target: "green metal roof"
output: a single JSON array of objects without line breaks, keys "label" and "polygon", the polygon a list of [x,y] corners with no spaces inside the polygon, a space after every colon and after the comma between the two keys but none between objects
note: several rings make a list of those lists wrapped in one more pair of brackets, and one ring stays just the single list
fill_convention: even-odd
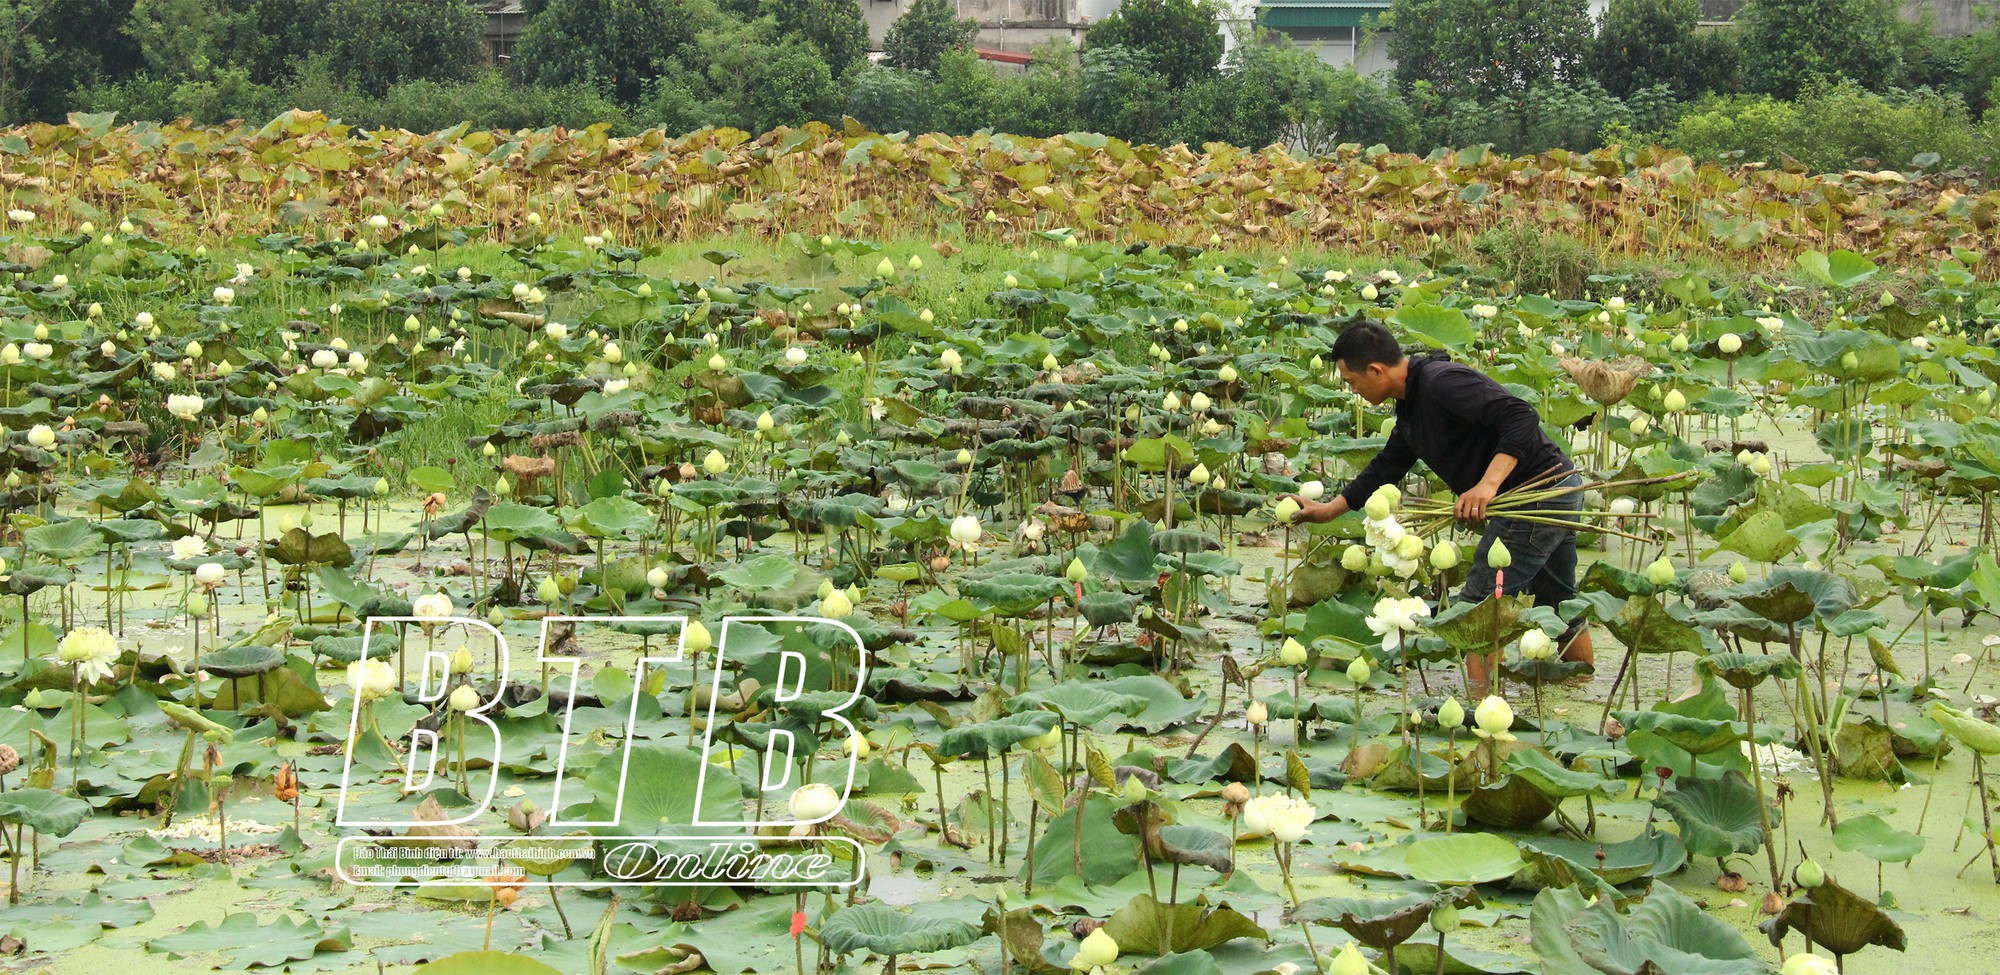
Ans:
[{"label": "green metal roof", "polygon": [[1388,12],[1391,4],[1382,0],[1263,0],[1258,7],[1258,23],[1275,28],[1300,27],[1359,27],[1368,19]]}]

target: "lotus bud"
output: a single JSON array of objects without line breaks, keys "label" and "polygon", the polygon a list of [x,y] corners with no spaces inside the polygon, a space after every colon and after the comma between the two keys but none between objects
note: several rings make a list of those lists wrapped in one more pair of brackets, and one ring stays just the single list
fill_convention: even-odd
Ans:
[{"label": "lotus bud", "polygon": [[451,692],[449,699],[449,705],[452,710],[460,713],[472,711],[480,705],[480,698],[476,690],[468,684],[462,684]]},{"label": "lotus bud", "polygon": [[1666,394],[1662,403],[1662,408],[1668,413],[1677,413],[1686,409],[1687,403],[1686,396],[1677,389],[1673,389]]},{"label": "lotus bud", "polygon": [[1488,551],[1486,560],[1489,567],[1498,570],[1503,570],[1511,566],[1511,553],[1501,538],[1496,535]]},{"label": "lotus bud", "polygon": [[1162,397],[1161,406],[1162,410],[1168,412],[1177,412],[1181,405],[1180,397],[1175,393],[1170,391]]},{"label": "lotus bud", "polygon": [[1287,637],[1279,650],[1279,662],[1285,666],[1296,667],[1303,665],[1308,657],[1307,649],[1294,638]]},{"label": "lotus bud", "polygon": [[1737,559],[1728,569],[1728,576],[1734,582],[1740,585],[1746,583],[1748,579],[1748,572],[1746,562]]},{"label": "lotus bud", "polygon": [[1544,630],[1533,628],[1524,633],[1519,641],[1519,649],[1521,657],[1526,660],[1544,660],[1554,656],[1554,642]]},{"label": "lotus bud", "polygon": [[504,474],[496,479],[493,490],[495,495],[499,497],[504,498],[511,496],[513,488],[512,484]]},{"label": "lotus bud", "polygon": [[1189,482],[1198,486],[1206,484],[1211,479],[1211,473],[1205,464],[1198,463],[1188,474]]},{"label": "lotus bud", "polygon": [[755,426],[760,433],[767,433],[771,431],[775,428],[775,422],[771,413],[767,409],[758,416]]},{"label": "lotus bud", "polygon": [[968,448],[961,448],[955,457],[956,462],[962,467],[968,467],[973,463],[974,457]]},{"label": "lotus bud", "polygon": [[1279,524],[1290,524],[1299,512],[1299,505],[1289,497],[1283,497],[1274,506],[1274,517]]},{"label": "lotus bud", "polygon": [[1794,869],[1794,878],[1801,887],[1809,889],[1818,887],[1825,882],[1825,874],[1823,868],[1814,860],[1807,858]]},{"label": "lotus bud", "polygon": [[1349,680],[1358,685],[1365,685],[1372,673],[1371,669],[1365,657],[1356,657],[1349,665],[1346,671]]},{"label": "lotus bud", "polygon": [[1717,339],[1717,349],[1725,355],[1735,355],[1741,350],[1743,343],[1741,337],[1734,333],[1728,333]]},{"label": "lotus bud", "polygon": [[1635,416],[1631,421],[1629,427],[1632,434],[1636,436],[1645,434],[1650,427],[1650,422],[1646,416]]},{"label": "lotus bud", "polygon": [[1460,727],[1464,724],[1465,714],[1463,707],[1454,697],[1449,697],[1439,709],[1438,714],[1438,721],[1440,726],[1447,729]]},{"label": "lotus bud", "polygon": [[646,578],[648,586],[653,589],[664,589],[669,581],[669,575],[665,568],[660,566],[655,566],[648,571]]},{"label": "lotus bud", "polygon": [[1852,372],[1858,370],[1859,366],[1858,354],[1853,351],[1848,351],[1840,358],[1840,367],[1845,371]]},{"label": "lotus bud", "polygon": [[710,632],[700,620],[690,620],[683,632],[682,645],[685,650],[694,654],[699,654],[713,648],[713,639]]},{"label": "lotus bud", "polygon": [[1341,558],[1341,566],[1349,572],[1362,572],[1369,566],[1369,554],[1362,545],[1350,545],[1343,552]]},{"label": "lotus bud", "polygon": [[1370,975],[1371,967],[1353,940],[1349,940],[1338,953],[1330,960],[1325,969],[1328,975]]},{"label": "lotus bud", "polygon": [[30,428],[27,439],[32,446],[45,450],[54,446],[57,438],[52,428],[44,424],[37,424]]},{"label": "lotus bud", "polygon": [[1260,727],[1268,723],[1269,717],[1268,707],[1266,703],[1260,700],[1251,702],[1246,709],[1246,719],[1249,725]]},{"label": "lotus bud", "polygon": [[717,449],[711,449],[704,457],[702,464],[705,471],[712,476],[720,475],[726,471],[729,466],[727,458]]},{"label": "lotus bud", "polygon": [[1675,570],[1669,558],[1663,556],[1648,565],[1645,571],[1645,578],[1655,586],[1670,586],[1677,580]]},{"label": "lotus bud", "polygon": [[450,658],[449,668],[452,675],[463,675],[468,674],[473,670],[474,661],[468,646],[461,644]]},{"label": "lotus bud", "polygon": [[1430,554],[1430,561],[1433,568],[1439,571],[1448,571],[1458,566],[1461,560],[1460,554],[1456,544],[1448,540],[1441,540],[1432,550]]},{"label": "lotus bud", "polygon": [[1373,301],[1377,299],[1379,295],[1379,291],[1374,283],[1368,283],[1362,288],[1360,295],[1364,300]]},{"label": "lotus bud", "polygon": [[894,264],[886,256],[881,259],[876,268],[876,272],[878,276],[884,278],[894,278],[896,271]]},{"label": "lotus bud", "polygon": [[1054,355],[1052,353],[1046,354],[1041,363],[1041,367],[1044,371],[1053,372],[1060,370],[1060,363]]},{"label": "lotus bud", "polygon": [[1483,737],[1500,737],[1506,735],[1514,720],[1513,710],[1502,698],[1490,695],[1484,699],[1476,710],[1474,717],[1477,732]]},{"label": "lotus bud", "polygon": [[1019,281],[1013,273],[1007,273],[1003,279],[1003,285],[1007,288],[1014,288],[1018,287]]},{"label": "lotus bud", "polygon": [[1300,496],[1312,501],[1319,501],[1325,494],[1325,484],[1319,480],[1311,480],[1302,483],[1298,492]]},{"label": "lotus bud", "polygon": [[483,457],[490,458],[496,456],[497,452],[496,446],[493,443],[489,442],[483,445],[481,450]]},{"label": "lotus bud", "polygon": [[1218,378],[1225,383],[1234,383],[1239,377],[1239,373],[1232,365],[1224,364],[1218,372]]},{"label": "lotus bud", "polygon": [[978,541],[984,532],[977,518],[969,514],[961,514],[952,521],[949,529],[950,537],[962,545],[972,544]]},{"label": "lotus bud", "polygon": [[821,612],[825,617],[836,619],[847,616],[853,612],[854,607],[852,601],[845,592],[836,589],[821,599]]},{"label": "lotus bud", "polygon": [[560,601],[562,594],[560,586],[554,576],[544,577],[537,587],[537,596],[546,604],[554,604]]},{"label": "lotus bud", "polygon": [[1448,902],[1432,910],[1429,919],[1429,925],[1434,932],[1441,934],[1448,934],[1455,933],[1461,925],[1458,909],[1452,904]]}]

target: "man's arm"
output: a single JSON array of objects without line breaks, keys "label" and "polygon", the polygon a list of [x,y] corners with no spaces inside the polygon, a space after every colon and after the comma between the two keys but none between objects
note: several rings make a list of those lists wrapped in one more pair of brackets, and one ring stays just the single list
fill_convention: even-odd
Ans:
[{"label": "man's arm", "polygon": [[1456,504],[1456,517],[1462,521],[1477,522],[1485,518],[1486,510],[1504,482],[1518,464],[1518,457],[1504,452],[1495,454],[1480,482],[1471,489],[1459,495]]},{"label": "man's arm", "polygon": [[1350,511],[1359,509],[1380,486],[1401,479],[1418,459],[1403,433],[1400,422],[1392,431],[1384,447],[1346,488],[1327,502],[1313,502],[1295,494],[1285,494],[1301,506],[1295,521],[1316,523],[1330,521]]}]

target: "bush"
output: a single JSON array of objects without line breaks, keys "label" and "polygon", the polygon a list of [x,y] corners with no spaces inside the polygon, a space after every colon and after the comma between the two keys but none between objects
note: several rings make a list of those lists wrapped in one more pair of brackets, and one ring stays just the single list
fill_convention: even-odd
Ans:
[{"label": "bush", "polygon": [[1168,79],[1153,69],[1150,59],[1134,49],[1114,45],[1089,48],[1082,53],[1079,113],[1086,128],[1137,143],[1164,143],[1171,114]]},{"label": "bush", "polygon": [[1037,47],[1027,72],[1023,74],[1004,74],[988,68],[996,77],[996,99],[988,125],[998,132],[1044,137],[1078,130],[1084,126],[1079,107],[1082,74],[1075,47],[1058,38]]},{"label": "bush", "polygon": [[886,33],[883,44],[887,64],[892,67],[936,73],[946,52],[966,49],[980,30],[977,20],[956,18],[956,5],[950,0],[915,0],[904,14],[893,22]]},{"label": "bush", "polygon": [[1816,85],[1848,80],[1873,91],[1884,88],[1899,76],[1903,45],[1910,34],[1899,18],[1894,0],[1749,0],[1736,16],[1750,89],[1779,97],[1798,97]]},{"label": "bush", "polygon": [[1563,298],[1580,298],[1590,276],[1598,272],[1597,255],[1575,237],[1534,224],[1490,228],[1474,240],[1475,249],[1489,261],[1498,277],[1514,279],[1517,294],[1543,294]]},{"label": "bush", "polygon": [[1593,80],[1571,88],[1539,87],[1519,98],[1500,102],[1457,101],[1444,113],[1427,120],[1426,133],[1429,144],[1458,147],[1489,143],[1498,151],[1511,154],[1535,153],[1556,147],[1588,152],[1605,144],[1607,131],[1650,130],[1664,125],[1671,118],[1672,100],[1664,84],[1639,90],[1629,99],[1614,98]]},{"label": "bush", "polygon": [[437,131],[468,121],[473,129],[535,129],[558,125],[578,129],[600,122],[609,122],[620,131],[628,124],[621,108],[588,86],[576,85],[553,88],[508,84],[498,71],[489,70],[466,82],[413,81],[394,86],[379,100],[362,108],[353,116],[342,120],[372,127],[385,126],[419,132]]},{"label": "bush", "polygon": [[893,67],[875,66],[855,73],[848,94],[848,114],[873,131],[888,133],[900,131],[918,132],[933,131],[930,109],[933,96],[931,79],[920,72]]},{"label": "bush", "polygon": [[1946,166],[1979,162],[1987,141],[1971,123],[1968,108],[1959,96],[1928,91],[1871,93],[1850,82],[1810,91],[1795,104],[1763,96],[1711,97],[1692,106],[1659,140],[1700,160],[1743,159],[1777,164],[1786,154],[1819,171],[1850,169],[1858,158],[1874,160],[1879,167],[1905,168],[1920,154],[1935,152]]},{"label": "bush", "polygon": [[1415,150],[1419,137],[1415,114],[1408,102],[1396,91],[1390,79],[1363,76],[1350,66],[1335,72],[1318,104],[1317,119],[1326,129],[1324,139],[1331,144],[1354,142],[1365,146],[1382,144],[1394,151]]}]

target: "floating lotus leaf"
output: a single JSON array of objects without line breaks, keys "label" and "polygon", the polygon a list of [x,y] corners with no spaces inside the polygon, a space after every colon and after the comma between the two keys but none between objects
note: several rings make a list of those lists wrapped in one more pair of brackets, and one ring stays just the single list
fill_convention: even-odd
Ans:
[{"label": "floating lotus leaf", "polygon": [[1431,633],[1443,639],[1452,650],[1458,653],[1477,653],[1510,643],[1536,624],[1521,616],[1533,604],[1533,597],[1525,594],[1518,596],[1495,595],[1475,603],[1457,603],[1437,614],[1430,627]]},{"label": "floating lotus leaf", "polygon": [[1896,829],[1875,813],[1842,820],[1834,831],[1834,845],[1842,851],[1859,853],[1879,862],[1902,862],[1910,860],[1923,851],[1926,844],[1925,836]]},{"label": "floating lotus leaf", "polygon": [[1851,583],[1829,573],[1793,567],[1776,569],[1762,580],[1756,580],[1721,593],[1778,626],[1795,625],[1815,616],[1831,619],[1852,608],[1857,598]]},{"label": "floating lotus leaf", "polygon": [[1522,838],[1519,846],[1528,866],[1514,878],[1517,885],[1530,887],[1567,886],[1574,881],[1590,878],[1615,886],[1650,877],[1669,876],[1686,864],[1687,850],[1680,838],[1668,832],[1653,831],[1621,842],[1608,843],[1541,836]]},{"label": "floating lotus leaf", "polygon": [[[1410,844],[1405,853],[1405,866],[1410,876],[1416,879],[1441,885],[1469,885],[1494,881],[1513,876],[1523,865],[1516,847],[1511,841],[1490,833],[1465,832],[1422,838]],[[1536,821],[1546,816],[1552,807],[1546,807]]]},{"label": "floating lotus leaf", "polygon": [[992,605],[1002,616],[1019,616],[1032,611],[1061,595],[1066,585],[1061,578],[1018,572],[1010,572],[993,576],[966,579],[961,582],[961,591],[966,595]]},{"label": "floating lotus leaf", "polygon": [[1231,844],[1228,836],[1218,831],[1190,825],[1166,825],[1157,830],[1159,851],[1166,862],[1179,864],[1204,866],[1221,873],[1227,873],[1231,868]]},{"label": "floating lotus leaf", "polygon": [[1061,684],[1014,697],[1008,703],[1009,711],[1023,712],[1038,708],[1055,712],[1066,722],[1081,727],[1093,727],[1115,713],[1121,713],[1130,716],[1142,713],[1149,704],[1146,698],[1109,691],[1094,682],[1070,681]]},{"label": "floating lotus leaf", "polygon": [[920,917],[883,904],[866,904],[842,909],[819,926],[819,940],[838,956],[862,950],[885,956],[943,951],[969,944],[980,937],[982,932],[977,926],[961,920],[936,917]]},{"label": "floating lotus leaf", "polygon": [[1741,722],[1705,719],[1659,711],[1634,712],[1618,711],[1614,715],[1624,726],[1628,734],[1638,731],[1651,732],[1674,746],[1695,755],[1711,754],[1730,748],[1743,740],[1747,730]]},{"label": "floating lotus leaf", "polygon": [[1056,714],[1044,710],[1007,715],[993,720],[958,726],[945,731],[938,746],[939,753],[947,757],[989,758],[998,756],[1023,741],[1045,734],[1057,726],[1059,718]]},{"label": "floating lotus leaf", "polygon": [[1622,643],[1635,652],[1646,653],[1688,653],[1699,656],[1706,653],[1707,649],[1696,629],[1676,617],[1656,596],[1635,596],[1628,599],[1616,617],[1605,621],[1606,628]]},{"label": "floating lotus leaf", "polygon": [[1109,590],[1101,590],[1086,594],[1077,604],[1080,612],[1093,627],[1104,627],[1133,621],[1135,608],[1142,597],[1135,594],[1130,595]]},{"label": "floating lotus leaf", "polygon": [[[1205,897],[1172,905],[1162,904],[1146,893],[1140,893],[1111,916],[1103,928],[1124,952],[1142,954],[1203,951],[1240,938],[1269,941],[1269,934],[1249,918],[1227,906],[1209,908]],[[1171,933],[1172,945],[1163,945],[1160,940],[1163,931]]]},{"label": "floating lotus leaf", "polygon": [[1174,528],[1153,533],[1150,542],[1155,552],[1168,555],[1183,555],[1220,549],[1222,545],[1214,536],[1194,528]]},{"label": "floating lotus leaf", "polygon": [[351,548],[336,532],[312,536],[306,529],[294,527],[275,540],[266,542],[263,547],[264,555],[284,565],[318,564],[345,567],[353,564],[354,558]]},{"label": "floating lotus leaf", "polygon": [[1769,967],[1746,940],[1725,922],[1703,912],[1701,908],[1667,884],[1655,881],[1645,898],[1626,915],[1619,914],[1612,898],[1602,897],[1587,905],[1575,890],[1547,889],[1537,895],[1531,915],[1534,949],[1545,957],[1545,972],[1683,973],[1697,975],[1768,975]]},{"label": "floating lotus leaf", "polygon": [[1762,847],[1764,839],[1756,789],[1743,773],[1732,769],[1715,778],[1677,778],[1674,788],[1664,791],[1656,801],[1679,825],[1682,839],[1691,854],[1721,858],[1732,853],[1753,853]]},{"label": "floating lotus leaf", "polygon": [[1742,691],[1752,689],[1768,678],[1790,680],[1798,678],[1803,670],[1797,659],[1787,654],[1761,654],[1725,652],[1711,654],[1697,661],[1696,665]]},{"label": "floating lotus leaf", "polygon": [[1808,889],[1785,906],[1782,911],[1759,926],[1775,945],[1781,945],[1787,934],[1794,931],[1839,956],[1851,954],[1870,945],[1879,945],[1903,952],[1907,948],[1906,936],[1900,926],[1873,902],[1855,894],[1828,877],[1819,886]]},{"label": "floating lotus leaf", "polygon": [[21,535],[26,548],[55,562],[74,562],[97,553],[104,548],[104,540],[87,519],[71,519],[29,529]]},{"label": "floating lotus leaf", "polygon": [[285,656],[280,650],[266,646],[249,645],[222,649],[202,655],[201,666],[212,674],[227,678],[242,678],[270,672],[285,664]]},{"label": "floating lotus leaf", "polygon": [[37,833],[59,838],[73,832],[91,813],[90,803],[44,789],[15,787],[0,793],[0,822],[23,825]]},{"label": "floating lotus leaf", "polygon": [[1588,795],[1610,798],[1618,794],[1622,788],[1620,781],[1588,772],[1578,771],[1560,766],[1547,754],[1537,749],[1529,748],[1515,751],[1507,757],[1503,764],[1509,774],[1522,778],[1552,800]]},{"label": "floating lotus leaf", "polygon": [[1479,787],[1466,794],[1462,808],[1468,820],[1503,830],[1525,830],[1545,820],[1556,808],[1556,801],[1522,776],[1503,775],[1493,782]]},{"label": "floating lotus leaf", "polygon": [[605,497],[594,500],[578,509],[569,520],[570,525],[586,535],[596,538],[631,536],[649,529],[656,519],[646,508],[625,497]]},{"label": "floating lotus leaf", "polygon": [[481,533],[498,542],[519,542],[556,537],[560,530],[560,524],[554,516],[542,508],[513,502],[504,502],[490,507],[478,525]]},{"label": "floating lotus leaf", "polygon": [[1469,886],[1457,886],[1430,895],[1410,894],[1386,900],[1327,897],[1304,900],[1287,915],[1290,921],[1331,925],[1340,928],[1365,946],[1382,952],[1400,945],[1425,928],[1433,911],[1445,905],[1466,906],[1480,903],[1476,889]]}]

